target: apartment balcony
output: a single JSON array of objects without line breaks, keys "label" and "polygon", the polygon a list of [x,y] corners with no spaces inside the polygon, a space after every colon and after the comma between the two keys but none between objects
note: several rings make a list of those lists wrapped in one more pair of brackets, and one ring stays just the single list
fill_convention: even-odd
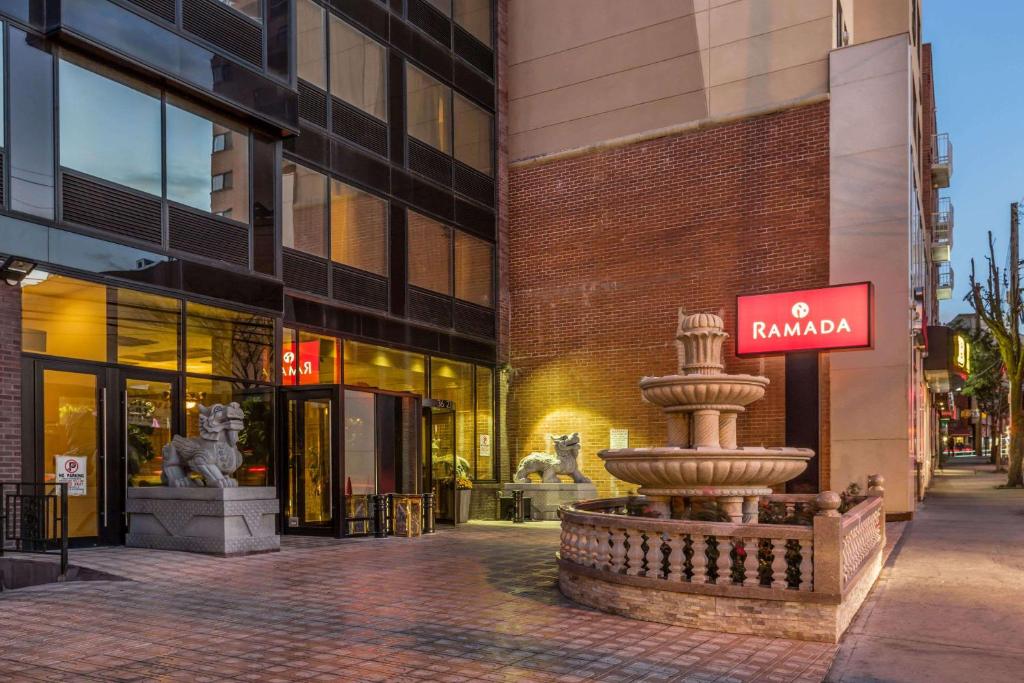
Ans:
[{"label": "apartment balcony", "polygon": [[936,300],[948,300],[952,299],[954,284],[954,274],[950,263],[946,262],[938,265],[937,270],[937,276],[935,294]]},{"label": "apartment balcony", "polygon": [[945,188],[949,187],[952,172],[953,148],[947,133],[933,135],[931,169],[932,185],[937,188]]},{"label": "apartment balcony", "polygon": [[933,262],[941,263],[950,261],[953,242],[954,214],[953,205],[948,197],[939,198],[938,210],[932,214],[931,253]]}]

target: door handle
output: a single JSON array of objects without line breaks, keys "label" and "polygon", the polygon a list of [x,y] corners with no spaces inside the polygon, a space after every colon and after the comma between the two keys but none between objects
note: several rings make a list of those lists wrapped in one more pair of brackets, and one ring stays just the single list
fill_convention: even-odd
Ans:
[{"label": "door handle", "polygon": [[107,390],[104,386],[101,390],[102,420],[102,455],[101,459],[102,463],[102,477],[103,509],[102,514],[103,522],[103,526],[107,527],[109,500],[109,489],[107,485],[108,435],[108,415]]},{"label": "door handle", "polygon": [[128,523],[127,502],[129,484],[128,473],[128,459],[129,451],[128,428],[128,394],[127,390],[122,390],[122,417],[124,446],[123,451],[123,489],[124,493],[123,502],[123,519],[126,531]]}]

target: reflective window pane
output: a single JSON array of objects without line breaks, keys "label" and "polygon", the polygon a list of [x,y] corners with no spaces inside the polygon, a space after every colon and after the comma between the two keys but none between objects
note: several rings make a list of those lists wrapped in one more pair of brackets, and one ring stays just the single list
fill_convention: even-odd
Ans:
[{"label": "reflective window pane", "polygon": [[494,373],[491,368],[484,366],[476,366],[476,476],[481,479],[491,479],[495,478],[494,468],[495,456],[493,407]]},{"label": "reflective window pane", "polygon": [[261,0],[217,0],[221,3],[228,6],[245,15],[255,20],[262,21],[261,8]]},{"label": "reflective window pane", "polygon": [[185,402],[186,416],[186,435],[190,437],[199,436],[200,406],[210,407],[216,404],[226,405],[232,402],[238,402],[244,414],[244,429],[240,434],[237,446],[243,458],[242,464],[232,476],[237,480],[240,486],[273,486],[274,402],[275,388],[237,381],[229,381],[192,377],[187,377]]},{"label": "reflective window pane", "polygon": [[162,486],[162,448],[172,441],[172,424],[175,407],[172,400],[173,386],[168,382],[126,377],[124,381],[126,422],[125,426],[128,486]]},{"label": "reflective window pane", "polygon": [[452,288],[451,228],[412,211],[408,211],[408,284],[451,296]]},{"label": "reflective window pane", "polygon": [[455,436],[456,468],[459,475],[473,478],[477,476],[474,466],[474,417],[475,416],[473,365],[438,357],[431,357],[431,374],[430,399],[451,401],[454,405],[456,419],[455,428]]},{"label": "reflective window pane", "polygon": [[274,325],[272,319],[259,315],[230,310],[189,302],[187,306],[186,334],[188,346],[186,360],[188,372],[263,381],[270,381],[273,377],[271,360],[274,343]]},{"label": "reflective window pane", "polygon": [[387,120],[386,70],[386,49],[380,44],[332,14],[330,18],[330,90],[333,95],[381,120]]},{"label": "reflective window pane", "polygon": [[9,45],[8,84],[10,128],[19,132],[10,139],[10,158],[6,160],[10,173],[9,205],[10,209],[50,219],[54,217],[55,200],[54,153],[55,140],[54,127],[54,110],[53,55],[46,51],[37,38],[11,26],[8,32],[10,38]]},{"label": "reflective window pane", "polygon": [[451,118],[451,89],[415,67],[406,64],[407,133],[424,143],[431,145],[442,152],[451,153],[452,145]]},{"label": "reflective window pane", "polygon": [[332,337],[286,328],[283,337],[283,348],[281,357],[282,371],[282,385],[333,384],[340,382],[340,360],[338,354],[338,341]]},{"label": "reflective window pane", "polygon": [[27,352],[102,362],[107,361],[107,288],[102,285],[37,270],[21,282],[22,304],[22,350]]},{"label": "reflective window pane", "polygon": [[159,92],[136,83],[128,84],[128,78],[118,75],[115,81],[113,71],[90,65],[89,69],[62,59],[59,68],[60,144],[60,162],[62,166],[155,195],[161,195],[161,105]]},{"label": "reflective window pane", "polygon": [[426,0],[429,4],[433,6],[446,16],[450,17],[452,13],[452,0]]},{"label": "reflective window pane", "polygon": [[493,246],[488,242],[459,231],[455,231],[455,296],[460,299],[486,307],[493,307]]},{"label": "reflective window pane", "polygon": [[327,180],[325,175],[288,160],[282,160],[282,242],[283,246],[322,257],[326,256],[325,210],[326,206]]},{"label": "reflective window pane", "polygon": [[149,368],[175,371],[179,369],[181,304],[179,300],[147,293],[120,288],[115,291],[115,318],[114,323],[116,330],[117,362]]},{"label": "reflective window pane", "polygon": [[347,340],[344,343],[344,381],[346,385],[383,389],[383,390],[414,393],[422,396],[426,395],[425,356],[419,354]]},{"label": "reflective window pane", "polygon": [[327,90],[326,74],[325,35],[325,25],[326,11],[311,0],[296,0],[296,32],[297,72],[299,78],[323,90]]},{"label": "reflective window pane", "polygon": [[345,480],[343,491],[345,496],[358,496],[375,494],[377,489],[376,473],[375,406],[374,393],[346,390],[344,394],[344,436]]},{"label": "reflective window pane", "polygon": [[492,46],[491,20],[491,0],[454,0],[453,18],[459,25],[487,46]]},{"label": "reflective window pane", "polygon": [[249,141],[247,131],[181,100],[168,95],[166,111],[167,141],[167,197],[171,200],[243,222],[249,222]]},{"label": "reflective window pane", "polygon": [[331,257],[334,261],[384,276],[388,274],[387,252],[388,248],[388,201],[333,179],[331,185]]},{"label": "reflective window pane", "polygon": [[492,154],[492,142],[493,128],[491,115],[462,96],[454,94],[454,155],[456,159],[487,175],[493,175]]}]

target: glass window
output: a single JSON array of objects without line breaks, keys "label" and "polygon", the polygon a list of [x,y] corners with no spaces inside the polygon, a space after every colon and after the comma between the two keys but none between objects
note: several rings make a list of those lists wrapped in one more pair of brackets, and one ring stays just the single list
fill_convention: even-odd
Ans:
[{"label": "glass window", "polygon": [[340,382],[340,370],[336,339],[304,331],[285,328],[284,333],[284,346],[281,359],[282,365],[282,385],[335,384]]},{"label": "glass window", "polygon": [[330,90],[333,95],[381,120],[387,120],[386,71],[386,51],[383,46],[332,14],[330,18]]},{"label": "glass window", "polygon": [[62,59],[59,64],[60,140],[60,162],[62,166],[155,195],[161,195],[161,104],[159,91],[134,83],[129,85],[127,79],[101,67],[90,65],[88,69]]},{"label": "glass window", "polygon": [[375,398],[373,393],[348,390],[344,392],[345,435],[345,474],[344,495],[349,496],[371,495],[377,493],[377,479],[375,425]]},{"label": "glass window", "polygon": [[115,290],[115,315],[117,362],[149,368],[175,371],[179,369],[181,305],[180,300],[121,288]]},{"label": "glass window", "polygon": [[189,302],[187,306],[187,372],[266,381],[272,380],[272,350],[274,346],[274,325],[272,319],[254,314],[235,311]]},{"label": "glass window", "polygon": [[326,256],[325,212],[327,188],[327,179],[325,175],[285,159],[282,163],[282,242],[283,246],[322,257]]},{"label": "glass window", "polygon": [[310,0],[298,0],[296,4],[296,17],[297,73],[299,78],[323,90],[327,90],[326,73],[325,36],[325,22],[326,10]]},{"label": "glass window", "polygon": [[460,299],[486,307],[493,307],[493,246],[488,242],[459,231],[455,231],[455,296]]},{"label": "glass window", "polygon": [[408,211],[408,280],[409,284],[446,295],[452,295],[452,283],[451,228],[412,211]]},{"label": "glass window", "polygon": [[346,385],[414,393],[422,396],[426,395],[425,366],[425,359],[423,355],[347,340],[344,343],[344,381]]},{"label": "glass window", "polygon": [[169,95],[166,111],[167,141],[167,198],[204,211],[225,215],[242,222],[248,222],[249,210],[249,138],[245,130],[229,125],[226,121]]},{"label": "glass window", "polygon": [[483,43],[489,47],[492,45],[491,18],[491,0],[454,0],[454,21]]},{"label": "glass window", "polygon": [[272,472],[274,435],[274,388],[246,382],[187,377],[185,402],[186,414],[186,432],[189,437],[199,436],[200,406],[209,407],[218,404],[239,403],[244,415],[244,428],[239,437],[237,446],[243,457],[243,463],[233,475],[241,486],[265,486],[273,484]]},{"label": "glass window", "polygon": [[388,275],[388,201],[333,179],[331,185],[331,257],[334,261],[384,276]]},{"label": "glass window", "polygon": [[476,366],[476,476],[481,479],[495,479],[494,466],[494,432],[493,409],[494,372],[491,368],[484,366]]},{"label": "glass window", "polygon": [[22,314],[22,350],[28,352],[103,362],[107,360],[107,288],[102,285],[37,270],[21,282]]},{"label": "glass window", "polygon": [[446,153],[451,153],[452,143],[451,120],[451,89],[408,63],[406,67],[407,130],[409,135]]},{"label": "glass window", "polygon": [[493,145],[492,140],[493,129],[491,115],[462,96],[454,94],[454,155],[457,160],[487,175],[493,175],[492,154]]},{"label": "glass window", "polygon": [[[0,147],[5,146],[4,123],[5,118],[2,114],[6,111],[4,96],[5,88],[0,87]],[[6,32],[2,23],[0,23],[0,74],[4,74],[4,37]]]},{"label": "glass window", "polygon": [[247,16],[257,21],[261,21],[261,0],[219,0],[222,4],[226,5]]},{"label": "glass window", "polygon": [[455,451],[458,459],[456,465],[458,470],[468,470],[470,478],[478,477],[474,466],[474,417],[475,416],[473,365],[443,358],[431,357],[431,381],[430,390],[432,399],[451,401],[454,405],[456,418],[455,431]]}]

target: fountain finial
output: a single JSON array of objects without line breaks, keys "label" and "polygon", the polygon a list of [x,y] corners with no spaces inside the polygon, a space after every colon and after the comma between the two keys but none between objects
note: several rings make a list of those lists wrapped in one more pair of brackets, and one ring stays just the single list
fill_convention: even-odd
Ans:
[{"label": "fountain finial", "polygon": [[722,345],[729,335],[724,332],[724,321],[720,316],[710,313],[700,313],[686,314],[680,307],[678,325],[676,334],[680,375],[720,375],[724,367],[722,360]]}]

